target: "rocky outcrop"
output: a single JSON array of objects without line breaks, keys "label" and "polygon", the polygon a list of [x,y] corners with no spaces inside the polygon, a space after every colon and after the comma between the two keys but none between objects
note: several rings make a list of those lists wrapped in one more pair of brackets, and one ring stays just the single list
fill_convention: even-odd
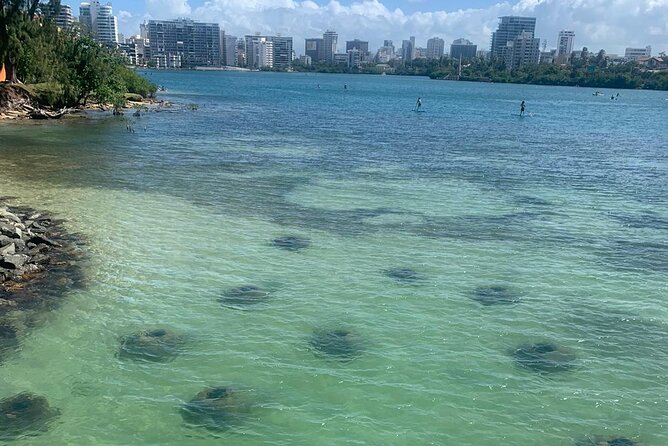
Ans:
[{"label": "rocky outcrop", "polygon": [[23,280],[27,273],[34,274],[45,271],[50,263],[50,253],[55,248],[62,247],[63,245],[49,238],[48,233],[53,222],[50,217],[36,213],[27,214],[19,212],[15,213],[5,206],[0,206],[0,282],[9,287],[14,286]]},{"label": "rocky outcrop", "polygon": [[38,212],[30,208],[8,207],[5,200],[0,197],[0,363],[11,352],[20,348],[21,340],[36,323],[39,313],[55,308],[60,302],[65,292],[73,287],[82,284],[82,277],[80,263],[83,257],[82,243],[80,238],[67,232],[62,221],[56,220],[49,214]]}]

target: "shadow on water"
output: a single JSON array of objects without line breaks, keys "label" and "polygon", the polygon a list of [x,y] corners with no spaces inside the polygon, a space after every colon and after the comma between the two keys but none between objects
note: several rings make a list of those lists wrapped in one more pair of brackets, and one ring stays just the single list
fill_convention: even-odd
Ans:
[{"label": "shadow on water", "polygon": [[284,236],[278,237],[272,240],[272,246],[284,250],[294,252],[300,251],[305,249],[309,247],[311,243],[309,239],[293,235]]},{"label": "shadow on water", "polygon": [[[425,220],[423,224],[367,224],[366,220],[380,216],[406,212],[384,207],[347,210],[316,209],[290,202],[286,197],[297,188],[308,187],[312,177],[309,172],[351,179],[373,177],[377,173],[353,172],[356,156],[346,157],[347,151],[307,158],[269,152],[240,152],[233,149],[217,150],[212,145],[189,147],[181,137],[172,141],[164,141],[153,136],[131,137],[123,133],[120,124],[110,119],[76,126],[41,128],[42,132],[31,136],[20,133],[11,135],[8,146],[18,148],[8,154],[13,162],[12,173],[22,179],[30,178],[67,187],[102,187],[173,195],[203,206],[211,206],[229,215],[261,217],[284,226],[321,230],[344,236],[355,236],[383,230],[397,230],[427,237],[446,238],[461,238],[473,240],[510,239],[526,236],[526,223],[546,216],[538,212],[520,212],[502,215],[431,218],[414,213]],[[468,178],[459,165],[444,167],[438,165],[424,175],[437,178],[456,174]],[[409,165],[403,176],[411,177],[422,170],[418,165]],[[490,169],[481,159],[472,162],[482,173]],[[524,198],[528,205],[543,205],[537,198]],[[490,183],[498,189],[499,178],[491,174]],[[517,187],[516,181],[509,181],[508,190]],[[488,176],[474,176],[479,182]],[[27,157],[23,147],[31,147]],[[368,156],[381,156],[372,151]]]},{"label": "shadow on water", "polygon": [[395,267],[383,271],[383,274],[387,277],[394,280],[395,282],[403,284],[409,284],[416,285],[421,283],[425,281],[426,277],[421,273],[411,268],[403,267]]},{"label": "shadow on water", "polygon": [[240,309],[244,310],[258,307],[262,304],[266,304],[272,296],[271,291],[262,287],[250,284],[246,284],[241,286],[225,290],[222,295],[218,300],[224,307],[235,309]]},{"label": "shadow on water", "polygon": [[538,197],[527,195],[517,195],[512,199],[515,203],[523,206],[540,207],[550,207],[554,205],[551,202]]},{"label": "shadow on water", "polygon": [[[552,188],[562,184],[571,189],[585,186],[595,180],[598,187],[615,189],[618,179],[608,180],[603,169],[595,169],[582,179],[574,179],[565,173],[588,166],[587,160],[578,160],[575,166],[554,158],[560,172],[545,172],[546,179],[529,171],[551,156],[512,146],[528,157],[524,165],[511,156],[507,163],[492,164],[486,157],[493,148],[483,145],[472,155],[469,144],[461,143],[450,149],[452,156],[445,162],[428,150],[403,153],[398,147],[388,153],[386,144],[371,142],[364,159],[354,156],[350,147],[337,144],[335,150],[300,156],[270,151],[248,152],[226,144],[224,138],[193,144],[193,138],[186,129],[170,130],[171,138],[153,133],[130,135],[123,132],[122,123],[111,119],[99,119],[92,122],[35,128],[35,132],[10,132],[6,137],[10,149],[4,154],[13,167],[9,173],[19,178],[52,183],[64,187],[82,187],[119,189],[172,195],[225,214],[243,217],[258,217],[284,227],[323,231],[342,236],[359,236],[379,232],[403,233],[429,238],[473,241],[515,241],[556,245],[592,243],[561,227],[549,224],[555,210],[553,204],[539,197],[517,192],[550,180]],[[314,208],[291,202],[287,197],[298,188],[308,188],[313,178],[330,177],[349,179],[383,179],[383,172],[355,171],[375,160],[403,167],[390,175],[400,178],[458,178],[507,195],[508,200],[520,206],[519,211],[500,214],[437,217],[414,212],[409,215],[416,220],[397,223],[368,220],[387,215],[408,215],[406,211],[384,207],[341,210]],[[663,272],[668,271],[668,249],[665,244],[628,241],[613,241],[596,253],[606,263],[622,269],[641,269]],[[668,223],[661,215],[614,213],[611,217],[630,227],[664,229]],[[196,124],[202,133],[212,116],[204,115],[204,121]],[[636,181],[657,181],[653,176]]]},{"label": "shadow on water", "polygon": [[318,329],[313,332],[309,341],[312,352],[317,356],[342,362],[347,362],[351,361],[363,353],[363,341],[361,337],[352,331],[345,328],[337,328],[333,329]]},{"label": "shadow on water", "polygon": [[603,262],[618,269],[626,271],[645,272],[656,272],[663,273],[668,272],[668,244],[661,242],[614,239],[606,242],[605,247],[598,252]]},{"label": "shadow on water", "polygon": [[668,218],[653,212],[633,213],[627,213],[616,212],[612,213],[608,213],[609,217],[626,227],[638,229],[645,229],[668,230]]},{"label": "shadow on water", "polygon": [[641,317],[618,309],[581,304],[577,311],[573,311],[568,317],[571,327],[575,330],[575,334],[587,344],[592,346],[603,355],[609,355],[621,358],[630,357],[637,357],[638,360],[645,361],[651,358],[662,360],[668,359],[668,345],[665,341],[668,337],[668,325],[664,322]]},{"label": "shadow on water", "polygon": [[511,353],[514,360],[520,366],[539,373],[551,373],[569,371],[574,369],[577,364],[577,358],[574,352],[566,348],[551,342],[539,341],[541,342],[527,343],[517,346]]},{"label": "shadow on water", "polygon": [[470,298],[484,306],[505,305],[510,305],[521,302],[519,296],[515,291],[504,285],[493,285],[489,286],[482,286],[475,289],[471,294]]},{"label": "shadow on water", "polygon": [[512,241],[532,241],[544,244],[549,243],[558,244],[576,240],[576,237],[564,231],[553,231],[547,232],[539,226],[532,224],[546,220],[549,214],[534,212],[516,212],[499,215],[465,215],[450,217],[441,217],[423,216],[424,223],[408,227],[412,232],[419,236],[431,238],[449,238],[473,241],[487,241],[491,240]]},{"label": "shadow on water", "polygon": [[198,393],[189,401],[181,406],[180,410],[183,420],[187,426],[202,428],[215,432],[221,432],[239,427],[252,420],[252,411],[254,404],[250,391],[227,386],[206,388]]},{"label": "shadow on water", "polygon": [[600,437],[587,438],[576,442],[575,446],[640,446],[640,443],[637,442],[626,437],[608,437],[598,436]]},{"label": "shadow on water", "polygon": [[9,441],[15,440],[27,436],[35,436],[47,430],[51,422],[60,415],[60,410],[51,407],[45,397],[26,392],[12,396],[0,400],[0,440]]},{"label": "shadow on water", "polygon": [[145,330],[127,335],[122,338],[117,356],[122,359],[128,359],[140,361],[157,362],[167,362],[175,359],[183,347],[184,343],[183,336],[169,329],[163,328]]}]

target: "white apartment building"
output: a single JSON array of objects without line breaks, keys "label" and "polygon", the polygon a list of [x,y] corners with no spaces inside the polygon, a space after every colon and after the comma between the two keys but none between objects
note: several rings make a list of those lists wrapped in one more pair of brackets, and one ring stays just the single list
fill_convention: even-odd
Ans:
[{"label": "white apartment building", "polygon": [[564,31],[560,31],[558,38],[558,42],[555,59],[556,63],[567,63],[572,54],[574,45],[575,33],[572,31],[562,30]]},{"label": "white apartment building", "polygon": [[80,22],[84,27],[92,36],[95,40],[101,43],[112,44],[118,43],[118,31],[117,18],[113,15],[112,4],[101,5],[99,0],[92,0],[89,2],[80,3]]},{"label": "white apartment building", "polygon": [[625,59],[630,61],[634,61],[642,57],[651,57],[651,46],[647,46],[644,48],[626,48],[625,53]]}]

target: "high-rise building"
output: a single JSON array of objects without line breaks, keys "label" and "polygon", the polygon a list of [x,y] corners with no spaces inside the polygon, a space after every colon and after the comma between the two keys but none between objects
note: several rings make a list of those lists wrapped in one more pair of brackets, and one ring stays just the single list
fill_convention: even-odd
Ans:
[{"label": "high-rise building", "polygon": [[54,19],[57,26],[62,29],[69,29],[73,26],[75,21],[72,9],[69,5],[65,5],[61,4],[59,8],[55,8],[55,5],[51,5],[47,4],[42,6],[41,7],[43,15],[50,18]]},{"label": "high-rise building", "polygon": [[346,52],[350,51],[351,50],[356,49],[358,50],[364,55],[368,54],[369,50],[369,45],[368,41],[364,41],[357,39],[354,40],[346,42]]},{"label": "high-rise building", "polygon": [[[346,51],[350,57],[349,63],[349,67],[360,67],[361,65],[369,62],[371,58],[369,51],[369,46],[368,41],[364,41],[357,39],[346,42]],[[357,53],[351,53],[351,51],[357,51]]]},{"label": "high-rise building", "polygon": [[551,64],[555,63],[556,59],[556,50],[552,49],[554,50],[546,51],[541,51],[540,55],[540,59],[539,63],[542,64]]},{"label": "high-rise building", "polygon": [[347,53],[335,53],[334,56],[334,61],[333,63],[337,65],[343,65],[347,66],[349,63],[349,54]]},{"label": "high-rise building", "polygon": [[238,38],[236,47],[237,59],[237,66],[242,67],[248,66],[247,65],[246,42],[244,38]]},{"label": "high-rise building", "polygon": [[151,59],[150,48],[150,44],[147,38],[143,38],[140,34],[129,38],[127,43],[131,43],[135,45],[136,59],[136,65],[145,66]]},{"label": "high-rise building", "polygon": [[112,6],[109,2],[109,4],[100,6],[97,19],[97,40],[102,43],[113,44],[118,42],[118,37],[117,18],[113,15]]},{"label": "high-rise building", "polygon": [[223,44],[221,48],[223,52],[222,61],[222,65],[229,66],[235,66],[238,64],[237,49],[237,37],[235,36],[228,35],[223,32]]},{"label": "high-rise building", "polygon": [[292,67],[293,53],[293,37],[277,36],[271,36],[270,39],[273,44],[273,68],[286,69]]},{"label": "high-rise building", "polygon": [[460,38],[453,41],[450,47],[450,57],[454,59],[471,60],[477,58],[477,46],[470,41],[464,38]]},{"label": "high-rise building", "polygon": [[625,49],[625,59],[629,60],[634,61],[642,57],[651,57],[652,50],[651,46],[647,46],[644,48],[629,48],[631,47]]},{"label": "high-rise building", "polygon": [[427,42],[426,59],[440,59],[444,54],[444,50],[445,46],[444,40],[440,38],[435,37],[428,40]]},{"label": "high-rise building", "polygon": [[286,69],[292,66],[293,45],[293,41],[292,37],[276,36],[264,36],[257,34],[252,36],[245,36],[245,40],[247,64],[248,68],[275,68]]},{"label": "high-rise building", "polygon": [[306,38],[305,41],[305,55],[309,56],[312,62],[320,62],[324,61],[324,42],[322,38]]},{"label": "high-rise building", "polygon": [[112,4],[101,5],[99,0],[92,0],[89,2],[80,3],[80,21],[85,31],[89,33],[98,42],[106,44],[114,44],[118,43],[118,35],[117,18],[113,15]]},{"label": "high-rise building", "polygon": [[68,29],[72,27],[75,21],[71,7],[67,5],[60,5],[57,9],[54,4],[42,4],[39,11],[43,17],[54,20],[57,26],[62,29]]},{"label": "high-rise building", "polygon": [[94,28],[94,23],[93,16],[97,17],[97,7],[99,6],[99,2],[92,2],[96,4],[94,12],[93,9],[93,4],[85,2],[80,4],[79,15],[79,21],[81,25],[83,31],[89,33],[93,35],[95,31]]},{"label": "high-rise building", "polygon": [[118,48],[121,54],[125,55],[125,60],[126,64],[131,65],[140,65],[139,62],[138,49],[136,44],[131,42],[122,42],[124,43],[119,43]]},{"label": "high-rise building", "polygon": [[533,38],[535,33],[536,19],[531,17],[508,16],[500,17],[499,28],[492,34],[491,53],[492,57],[504,57],[504,53],[509,42],[512,42],[524,33],[530,33]]},{"label": "high-rise building", "polygon": [[145,20],[145,22],[140,24],[140,34],[139,34],[141,38],[148,39],[148,24]]},{"label": "high-rise building", "polygon": [[193,68],[199,66],[215,67],[221,65],[220,30],[219,24],[197,22],[187,19],[177,19],[173,20],[149,20],[148,25],[148,33],[152,59],[158,67]]},{"label": "high-rise building", "polygon": [[365,55],[359,49],[355,48],[355,47],[347,51],[348,59],[348,68],[359,68],[363,64]]},{"label": "high-rise building", "polygon": [[337,50],[338,35],[335,31],[327,30],[323,35],[323,56],[325,61],[330,63],[334,62],[334,54],[336,54]]},{"label": "high-rise building", "polygon": [[402,43],[401,55],[404,65],[412,63],[412,61],[415,57],[414,36],[409,40],[403,40]]},{"label": "high-rise building", "polygon": [[[393,45],[386,45],[378,49],[376,56],[376,62],[383,64],[387,63],[395,58],[395,51]],[[385,41],[385,43],[393,43],[390,41]]]},{"label": "high-rise building", "polygon": [[508,70],[527,65],[534,65],[539,63],[540,57],[540,39],[534,38],[532,32],[524,32],[513,40],[507,43],[502,52],[502,57]]},{"label": "high-rise building", "polygon": [[265,38],[261,38],[253,42],[253,53],[252,66],[256,68],[273,68],[274,52],[274,46],[272,41]]},{"label": "high-rise building", "polygon": [[490,51],[486,49],[478,49],[476,55],[476,57],[487,60],[490,58]]},{"label": "high-rise building", "polygon": [[568,63],[570,57],[573,51],[575,34],[573,31],[563,30],[559,32],[557,49],[556,50],[555,62],[562,64]]}]

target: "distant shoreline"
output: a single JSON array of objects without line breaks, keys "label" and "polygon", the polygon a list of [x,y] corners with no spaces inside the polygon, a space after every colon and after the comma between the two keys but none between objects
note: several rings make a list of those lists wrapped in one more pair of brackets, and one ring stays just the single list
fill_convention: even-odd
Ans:
[{"label": "distant shoreline", "polygon": [[[389,76],[412,77],[425,77],[435,80],[444,80],[454,82],[467,82],[501,84],[528,85],[583,88],[614,90],[634,90],[657,91],[668,91],[668,82],[664,88],[656,88],[644,84],[640,86],[636,87],[625,85],[610,85],[609,81],[596,82],[592,80],[581,83],[570,81],[559,82],[549,81],[545,78],[537,77],[528,82],[514,79],[500,80],[484,76],[478,77],[463,76],[459,79],[447,78],[449,76],[437,76],[422,73],[418,74],[396,73],[372,71],[351,71],[347,70],[338,72],[326,70],[252,70],[243,68],[229,67],[224,68],[210,67],[197,67],[192,69],[186,68],[154,68],[142,67],[137,69],[152,71],[185,71],[235,72],[254,73],[269,73],[314,74],[368,75],[377,76],[385,75]],[[668,78],[668,71],[657,73]]]}]

